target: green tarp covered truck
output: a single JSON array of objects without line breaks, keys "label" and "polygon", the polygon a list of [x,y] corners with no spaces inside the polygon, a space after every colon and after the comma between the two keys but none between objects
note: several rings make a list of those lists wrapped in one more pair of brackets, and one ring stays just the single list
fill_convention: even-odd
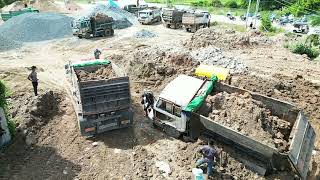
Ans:
[{"label": "green tarp covered truck", "polygon": [[[219,142],[237,151],[238,154],[242,154],[239,160],[249,168],[261,175],[266,175],[284,167],[288,167],[298,174],[302,179],[306,179],[310,163],[312,152],[314,148],[315,132],[303,112],[290,103],[279,100],[232,86],[221,82],[214,76],[209,80],[205,80],[194,77],[184,75],[180,75],[168,84],[163,90],[155,101],[153,107],[148,116],[152,121],[154,125],[159,127],[168,134],[177,138],[182,136],[188,139],[196,139],[201,136],[204,136]],[[274,116],[291,124],[289,146],[288,151],[280,151],[276,148],[252,138],[248,135],[235,130],[210,118],[205,115],[201,114],[200,108],[209,94],[218,94],[220,93],[235,93],[240,95],[249,94],[253,100],[261,102],[266,109]],[[241,157],[250,157],[242,160]],[[231,123],[236,121],[230,120]]]}]

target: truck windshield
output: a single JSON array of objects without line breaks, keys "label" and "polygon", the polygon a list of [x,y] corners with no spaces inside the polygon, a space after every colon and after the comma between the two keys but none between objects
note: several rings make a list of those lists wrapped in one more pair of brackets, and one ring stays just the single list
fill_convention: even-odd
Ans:
[{"label": "truck windshield", "polygon": [[144,12],[140,12],[139,15],[141,17],[148,17],[148,14],[150,13]]},{"label": "truck windshield", "polygon": [[169,102],[162,100],[164,99],[159,99],[159,101],[157,103],[156,107],[165,111],[178,117],[181,117],[181,107],[175,105]]}]

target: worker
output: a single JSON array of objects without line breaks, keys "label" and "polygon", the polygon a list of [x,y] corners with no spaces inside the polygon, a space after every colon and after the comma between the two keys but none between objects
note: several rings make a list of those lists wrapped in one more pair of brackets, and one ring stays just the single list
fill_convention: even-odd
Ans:
[{"label": "worker", "polygon": [[142,96],[141,104],[145,105],[144,106],[145,115],[147,118],[148,114],[148,110],[149,112],[150,110],[149,108],[151,107],[152,108],[153,103],[154,105],[154,97],[152,92],[150,91],[144,90],[144,92]]},{"label": "worker", "polygon": [[214,165],[213,163],[216,157],[217,159],[222,151],[217,148],[213,147],[213,143],[211,142],[209,142],[209,144],[202,147],[197,152],[202,154],[202,158],[198,160],[197,159],[196,166],[198,169],[201,165],[206,164],[207,166],[207,170],[208,178],[212,178],[213,174],[213,169],[214,171],[213,165]]},{"label": "worker", "polygon": [[94,55],[95,59],[100,59],[100,55],[103,53],[98,49],[97,48],[94,52]]},{"label": "worker", "polygon": [[33,87],[35,96],[39,95],[38,94],[37,91],[38,85],[38,81],[36,69],[36,66],[32,66],[31,68],[32,72],[29,74],[28,79],[29,80],[32,82]]},{"label": "worker", "polygon": [[251,22],[249,26],[250,26],[250,29],[254,28],[253,27],[253,23]]}]

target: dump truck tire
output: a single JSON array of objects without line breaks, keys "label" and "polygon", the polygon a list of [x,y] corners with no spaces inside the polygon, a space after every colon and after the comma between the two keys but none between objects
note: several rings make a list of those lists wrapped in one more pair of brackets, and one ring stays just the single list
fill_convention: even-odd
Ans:
[{"label": "dump truck tire", "polygon": [[86,33],[84,37],[87,39],[91,38],[90,37],[90,34],[88,33]]}]

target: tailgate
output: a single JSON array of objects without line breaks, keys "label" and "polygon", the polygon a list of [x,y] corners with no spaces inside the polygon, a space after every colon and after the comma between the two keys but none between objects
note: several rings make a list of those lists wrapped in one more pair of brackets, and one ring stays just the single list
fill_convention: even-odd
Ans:
[{"label": "tailgate", "polygon": [[302,178],[302,179],[306,179],[310,163],[312,152],[314,148],[315,134],[314,130],[307,119],[301,111],[298,116],[297,121],[292,131],[293,133],[292,142],[290,146],[289,153],[289,158],[291,162]]}]

